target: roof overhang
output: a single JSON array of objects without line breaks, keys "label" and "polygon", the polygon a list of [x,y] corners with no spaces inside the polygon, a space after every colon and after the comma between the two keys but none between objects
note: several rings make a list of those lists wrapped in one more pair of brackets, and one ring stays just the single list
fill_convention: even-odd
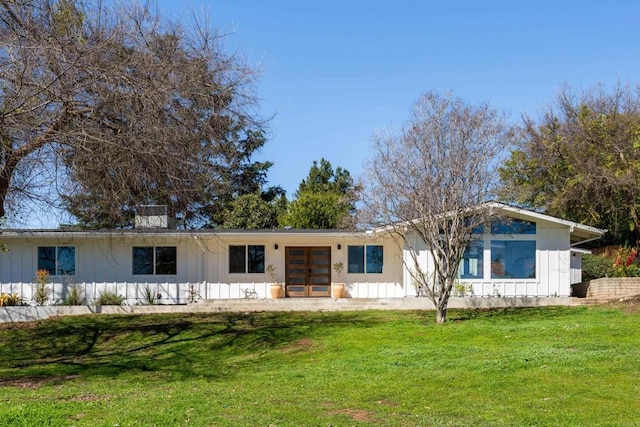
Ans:
[{"label": "roof overhang", "polygon": [[195,237],[199,238],[216,237],[235,237],[256,235],[284,237],[288,236],[345,237],[363,237],[370,234],[363,231],[323,230],[298,230],[294,229],[252,230],[204,230],[200,229],[188,230],[156,229],[145,228],[144,229],[110,230],[53,229],[19,229],[14,230],[10,229],[0,230],[0,235],[3,239],[20,238],[77,238],[81,239],[92,238],[126,238],[147,237],[174,238]]},{"label": "roof overhang", "polygon": [[541,213],[496,202],[488,203],[504,212],[519,219],[534,220],[540,220],[565,226],[569,228],[570,236],[570,242],[571,246],[582,244],[599,239],[605,235],[607,230],[594,227],[582,224],[572,221],[564,219]]},{"label": "roof overhang", "polygon": [[[540,221],[566,226],[569,230],[571,247],[601,238],[608,231],[606,230],[586,225],[534,211],[522,208],[512,206],[497,202],[485,202],[477,208],[488,208],[495,212],[496,216],[506,216],[518,219],[526,220],[535,222]],[[394,225],[383,226],[376,229],[377,232],[390,231],[396,231],[407,228],[413,223],[419,223],[418,219],[411,221],[406,221],[400,222]],[[475,208],[469,208],[470,213]],[[446,217],[446,214],[442,216]]]},{"label": "roof overhang", "polygon": [[[373,237],[379,233],[397,231],[397,226],[403,224],[407,227],[408,221],[391,226],[381,227],[374,230],[360,231],[330,230],[271,229],[255,230],[232,230],[210,229],[178,230],[162,228],[155,229],[151,228],[119,230],[87,230],[67,228],[48,230],[0,230],[1,238],[115,238],[120,237],[125,238],[148,237],[179,238],[189,237],[204,238],[227,237],[256,235],[284,237],[288,236],[329,237],[341,238],[350,237]],[[608,231],[533,211],[496,202],[488,202],[481,205],[495,211],[497,215],[502,215],[524,220],[537,221],[542,221],[566,226],[569,230],[571,247],[599,239]]]}]

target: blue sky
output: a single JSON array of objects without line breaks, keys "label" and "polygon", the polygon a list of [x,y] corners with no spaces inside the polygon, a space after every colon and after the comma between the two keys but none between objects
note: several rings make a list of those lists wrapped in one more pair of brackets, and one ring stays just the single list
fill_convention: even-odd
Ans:
[{"label": "blue sky", "polygon": [[[519,122],[522,114],[536,115],[552,101],[559,87],[565,83],[579,89],[602,83],[609,87],[618,82],[640,83],[640,1],[628,0],[485,1],[327,0],[316,2],[281,0],[156,0],[160,14],[169,19],[191,22],[194,14],[201,18],[208,13],[210,24],[223,33],[230,33],[225,42],[229,52],[236,51],[263,73],[256,86],[262,117],[272,117],[268,142],[257,158],[275,162],[268,176],[269,184],[283,186],[290,198],[300,182],[306,176],[313,161],[325,157],[335,166],[345,167],[356,178],[361,174],[363,160],[368,156],[371,135],[389,128],[398,130],[408,118],[411,105],[421,94],[431,90],[452,93],[471,102],[489,100],[494,107],[509,112],[514,123]],[[64,215],[52,215],[47,206],[27,217],[27,227],[56,227],[59,221],[68,222]]]},{"label": "blue sky", "polygon": [[601,82],[610,87],[618,81],[640,83],[640,33],[638,25],[640,2],[632,1],[437,1],[347,1],[325,0],[321,2],[237,0],[158,0],[160,13],[172,19],[190,20],[194,11],[198,16],[207,11],[212,25],[224,32],[232,32],[225,42],[229,50],[236,50],[263,71],[257,87],[263,116],[275,115],[270,124],[269,140],[259,157],[276,162],[269,175],[270,184],[283,186],[290,196],[307,173],[313,161],[325,157],[335,166],[344,166],[356,177],[362,172],[362,160],[368,155],[370,138],[375,132],[390,128],[399,129],[408,118],[411,105],[425,91],[450,92],[471,102],[487,100],[496,108],[510,112],[512,121],[517,122],[523,113],[535,115],[552,100],[559,87],[565,83],[577,88],[587,88]]}]

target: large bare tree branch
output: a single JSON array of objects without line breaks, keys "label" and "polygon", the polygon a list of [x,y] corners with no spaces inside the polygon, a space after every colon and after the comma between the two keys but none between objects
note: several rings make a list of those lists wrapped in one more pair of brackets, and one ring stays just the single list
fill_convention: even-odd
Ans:
[{"label": "large bare tree branch", "polygon": [[[404,250],[409,256],[402,258],[414,284],[432,300],[437,309],[437,321],[445,321],[448,300],[457,277],[459,264],[468,245],[472,241],[475,230],[499,214],[493,206],[485,203],[494,198],[497,179],[496,167],[499,157],[512,141],[513,133],[505,123],[505,118],[486,103],[475,106],[453,97],[427,93],[414,104],[411,118],[399,134],[388,133],[376,135],[373,139],[373,154],[365,165],[364,188],[364,217],[369,225],[382,228],[403,238]],[[433,271],[425,271],[419,260],[419,251],[427,251],[433,263]],[[411,243],[414,236],[419,244]]]},{"label": "large bare tree branch", "polygon": [[[63,202],[82,222],[91,223],[112,226],[126,225],[128,212],[139,203],[168,203],[172,215],[186,218],[198,212],[211,218],[238,191],[250,193],[263,182],[267,163],[261,168],[249,162],[250,155],[265,142],[262,133],[264,122],[257,119],[254,109],[257,101],[251,90],[258,74],[235,55],[225,53],[220,36],[203,24],[190,34],[179,25],[168,23],[155,13],[151,4],[130,3],[108,7],[100,1],[66,0],[19,0],[14,2],[0,1],[0,190],[0,217],[6,213],[6,208],[34,195],[33,182],[54,183]],[[236,174],[247,182],[226,183]]]}]

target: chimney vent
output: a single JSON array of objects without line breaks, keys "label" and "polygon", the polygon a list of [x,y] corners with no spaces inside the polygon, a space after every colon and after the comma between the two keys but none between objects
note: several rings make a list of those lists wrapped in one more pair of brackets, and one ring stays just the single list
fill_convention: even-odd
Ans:
[{"label": "chimney vent", "polygon": [[134,222],[134,228],[168,228],[168,222],[167,205],[141,205],[137,207]]}]

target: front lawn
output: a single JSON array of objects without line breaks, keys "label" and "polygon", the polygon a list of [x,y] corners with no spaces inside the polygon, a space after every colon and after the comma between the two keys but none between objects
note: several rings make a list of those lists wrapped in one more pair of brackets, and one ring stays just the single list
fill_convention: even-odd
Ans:
[{"label": "front lawn", "polygon": [[515,309],[484,311],[450,311],[450,322],[444,325],[434,324],[434,312],[387,312],[199,314],[121,316],[109,315],[62,318],[26,324],[0,325],[0,425],[32,426],[45,425],[164,426],[175,425],[214,426],[330,426],[372,425],[397,426],[465,425],[636,425],[640,410],[640,312],[631,305],[610,305],[598,307]]}]

